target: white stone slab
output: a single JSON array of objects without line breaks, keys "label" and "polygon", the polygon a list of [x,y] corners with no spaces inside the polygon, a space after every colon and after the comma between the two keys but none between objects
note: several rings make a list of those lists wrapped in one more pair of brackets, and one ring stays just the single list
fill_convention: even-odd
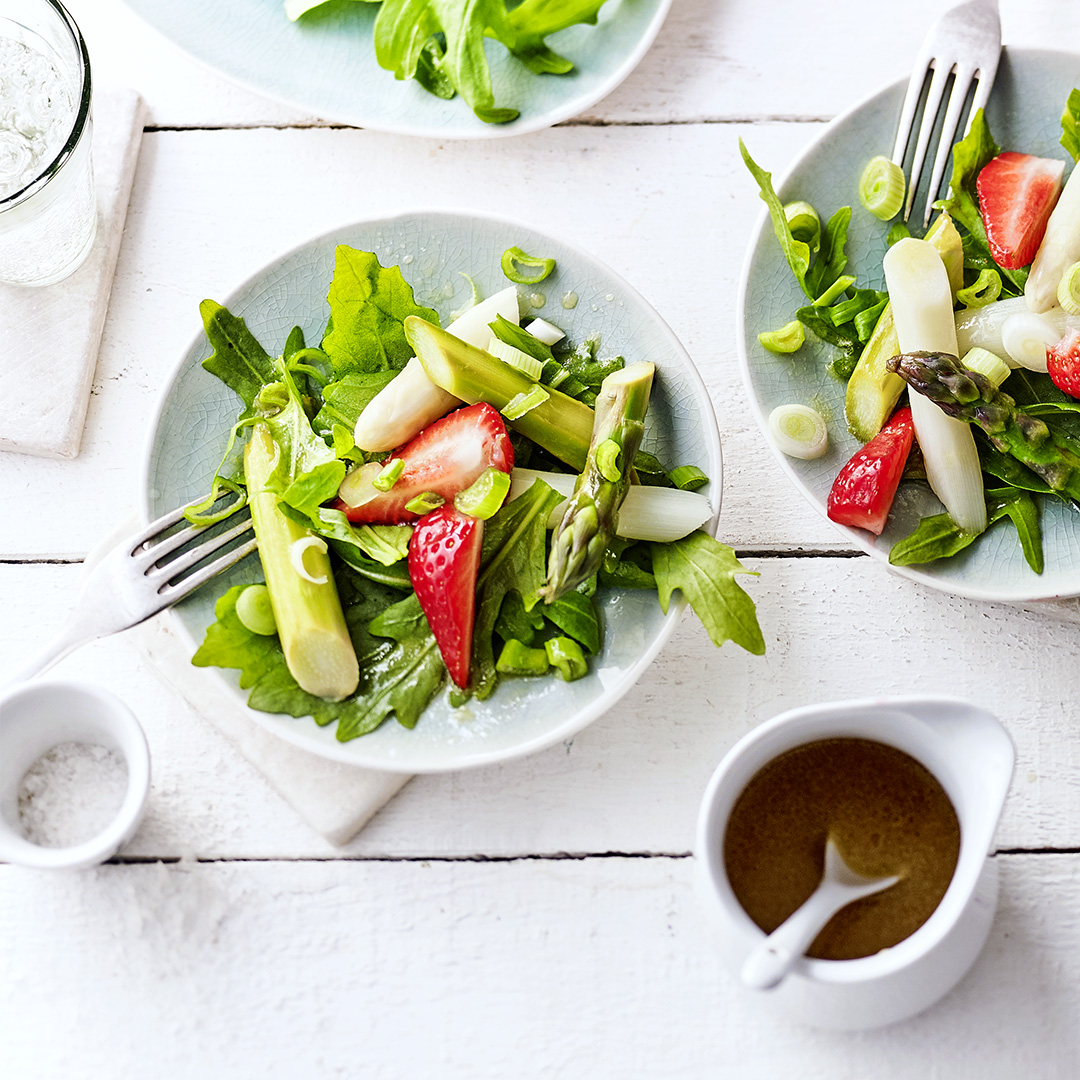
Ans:
[{"label": "white stone slab", "polygon": [[34,288],[0,285],[0,337],[4,358],[0,371],[0,449],[53,458],[73,458],[79,450],[143,129],[144,103],[133,89],[109,88],[94,93],[93,161],[97,191],[98,232],[94,247],[85,263],[74,274],[53,286]]}]

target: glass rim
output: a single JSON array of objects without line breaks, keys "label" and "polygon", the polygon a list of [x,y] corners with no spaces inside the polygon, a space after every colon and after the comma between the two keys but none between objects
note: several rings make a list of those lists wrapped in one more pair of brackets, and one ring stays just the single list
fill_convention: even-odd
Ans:
[{"label": "glass rim", "polygon": [[42,189],[56,176],[78,147],[87,126],[91,111],[92,88],[89,55],[84,38],[75,20],[59,0],[41,0],[45,4],[52,8],[66,28],[80,60],[80,75],[79,102],[70,132],[64,144],[52,160],[26,185],[5,198],[0,199],[0,214],[25,201]]}]

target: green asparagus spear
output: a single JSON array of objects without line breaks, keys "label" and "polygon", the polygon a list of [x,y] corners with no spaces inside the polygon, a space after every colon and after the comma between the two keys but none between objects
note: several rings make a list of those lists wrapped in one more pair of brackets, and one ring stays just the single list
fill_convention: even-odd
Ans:
[{"label": "green asparagus spear", "polygon": [[553,535],[547,581],[540,594],[547,604],[575,588],[599,569],[608,546],[615,535],[619,509],[629,488],[634,457],[640,445],[654,372],[653,363],[639,362],[611,374],[602,383],[595,406],[595,419],[586,461],[562,518]]},{"label": "green asparagus spear", "polygon": [[[428,378],[448,393],[469,403],[485,401],[501,411],[518,395],[532,390],[537,384],[520,370],[416,316],[410,316],[404,321],[405,334]],[[550,387],[545,387],[547,398],[540,404],[508,422],[510,426],[574,468],[581,469],[585,462],[593,421],[593,411],[586,405]]]},{"label": "green asparagus spear", "polygon": [[313,581],[301,576],[291,563],[292,545],[313,534],[283,514],[278,507],[278,497],[265,486],[280,454],[265,424],[256,424],[245,449],[244,462],[252,520],[281,645],[289,671],[300,687],[309,693],[333,701],[343,700],[357,688],[359,676],[358,662],[341,606],[327,554],[310,550],[304,563]]},{"label": "green asparagus spear", "polygon": [[1070,439],[1052,430],[1042,420],[1018,407],[1013,398],[997,389],[985,376],[965,368],[956,357],[946,353],[914,353],[892,357],[887,363],[889,370],[901,375],[911,388],[927,397],[949,415],[980,427],[996,449],[1017,459],[1043,479],[1056,492],[1080,501],[1080,457]]}]

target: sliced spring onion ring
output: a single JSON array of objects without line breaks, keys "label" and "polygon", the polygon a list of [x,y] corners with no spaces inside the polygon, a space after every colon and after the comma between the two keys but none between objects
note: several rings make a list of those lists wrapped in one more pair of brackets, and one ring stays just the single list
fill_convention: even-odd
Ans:
[{"label": "sliced spring onion ring", "polygon": [[788,354],[796,352],[805,342],[805,332],[801,323],[797,320],[793,320],[777,330],[759,333],[758,338],[761,345],[770,352],[781,354]]},{"label": "sliced spring onion ring", "polygon": [[858,184],[858,193],[860,201],[867,210],[882,221],[887,221],[896,215],[902,207],[906,187],[904,175],[901,167],[883,155],[879,155],[870,160],[864,170]]},{"label": "sliced spring onion ring", "polygon": [[961,360],[963,366],[982,375],[993,383],[995,387],[999,387],[1011,373],[1009,366],[997,355],[985,349],[977,347],[968,351]]},{"label": "sliced spring onion ring", "polygon": [[[507,249],[502,256],[500,265],[505,276],[515,284],[536,284],[548,277],[554,269],[556,264],[556,259],[529,255],[515,246]],[[518,269],[518,265],[529,268],[535,268],[537,273],[530,275],[524,274]]]},{"label": "sliced spring onion ring", "polygon": [[1066,269],[1058,286],[1057,293],[1058,303],[1064,311],[1071,315],[1080,315],[1080,262],[1076,262]]},{"label": "sliced spring onion ring", "polygon": [[621,449],[618,443],[611,439],[605,439],[596,447],[595,460],[597,468],[603,478],[611,483],[617,483],[622,477],[622,473],[618,466],[618,460]]},{"label": "sliced spring onion ring", "polygon": [[511,483],[511,474],[489,466],[472,485],[462,491],[455,497],[454,505],[459,512],[478,519],[486,520],[495,514],[503,504],[510,489]]},{"label": "sliced spring onion ring", "polygon": [[1000,276],[996,270],[989,268],[984,268],[980,273],[977,279],[972,285],[957,291],[955,298],[969,308],[984,306],[997,300],[1002,290],[1002,284]]},{"label": "sliced spring onion ring", "polygon": [[372,481],[373,487],[382,492],[388,492],[397,482],[404,470],[405,464],[404,460],[400,458],[395,458],[386,463]]},{"label": "sliced spring onion ring", "polygon": [[1043,372],[1047,371],[1046,347],[1056,344],[1061,336],[1053,322],[1044,316],[1030,312],[1019,312],[1008,317],[1002,324],[1001,333],[1003,346],[1008,355],[1018,364],[1029,369]]},{"label": "sliced spring onion ring", "polygon": [[887,235],[887,243],[890,248],[900,240],[911,236],[910,230],[906,223],[902,222],[896,222],[891,226]]},{"label": "sliced spring onion ring", "polygon": [[784,212],[788,225],[794,239],[808,244],[812,251],[817,251],[820,244],[821,225],[820,218],[815,208],[806,201],[797,201],[784,205]]},{"label": "sliced spring onion ring", "polygon": [[316,577],[309,573],[304,564],[304,557],[307,551],[313,549],[325,554],[327,550],[327,543],[319,537],[311,535],[295,540],[290,547],[290,561],[294,569],[299,576],[310,583],[318,585],[326,584],[328,579],[327,575]]},{"label": "sliced spring onion ring", "polygon": [[520,393],[510,400],[501,411],[505,418],[512,421],[518,419],[550,398],[549,393],[541,386],[537,384],[528,391]]},{"label": "sliced spring onion ring", "polygon": [[581,646],[569,637],[560,636],[545,641],[544,646],[547,657],[551,665],[556,668],[561,678],[566,681],[573,681],[587,674],[587,664]]},{"label": "sliced spring onion ring", "polygon": [[768,427],[769,433],[778,449],[786,455],[805,460],[821,457],[827,449],[828,439],[825,421],[815,410],[800,404],[779,405],[769,416]]},{"label": "sliced spring onion ring", "polygon": [[405,504],[405,509],[421,517],[442,506],[446,502],[443,497],[434,492],[427,491],[418,495]]},{"label": "sliced spring onion ring", "polygon": [[493,334],[489,343],[487,351],[493,356],[505,362],[516,369],[521,371],[535,382],[539,382],[543,369],[543,363],[520,349],[501,340]]},{"label": "sliced spring onion ring", "polygon": [[262,636],[269,636],[277,633],[277,624],[272,608],[268,588],[263,584],[252,584],[242,591],[236,601],[236,614],[240,621],[250,632]]},{"label": "sliced spring onion ring", "polygon": [[564,332],[551,323],[541,318],[534,318],[523,328],[540,341],[549,346],[556,344],[565,337]]},{"label": "sliced spring onion ring", "polygon": [[708,476],[698,467],[691,465],[685,465],[676,467],[669,475],[669,479],[676,488],[686,491],[694,491],[708,482]]}]

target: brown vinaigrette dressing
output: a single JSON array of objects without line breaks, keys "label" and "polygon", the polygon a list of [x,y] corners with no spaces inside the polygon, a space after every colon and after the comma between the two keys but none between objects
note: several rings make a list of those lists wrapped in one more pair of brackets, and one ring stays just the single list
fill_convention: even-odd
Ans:
[{"label": "brown vinaigrette dressing", "polygon": [[726,830],[723,852],[727,874],[738,901],[757,925],[769,934],[809,898],[823,876],[825,839],[831,836],[851,869],[871,877],[902,875],[898,884],[841,909],[815,939],[806,955],[815,958],[837,960],[865,957],[906,939],[928,919],[943,898],[955,870],[960,848],[959,820],[946,792],[929,771],[909,755],[878,742],[859,738],[831,738],[802,745],[778,756],[755,774],[735,802]]}]

